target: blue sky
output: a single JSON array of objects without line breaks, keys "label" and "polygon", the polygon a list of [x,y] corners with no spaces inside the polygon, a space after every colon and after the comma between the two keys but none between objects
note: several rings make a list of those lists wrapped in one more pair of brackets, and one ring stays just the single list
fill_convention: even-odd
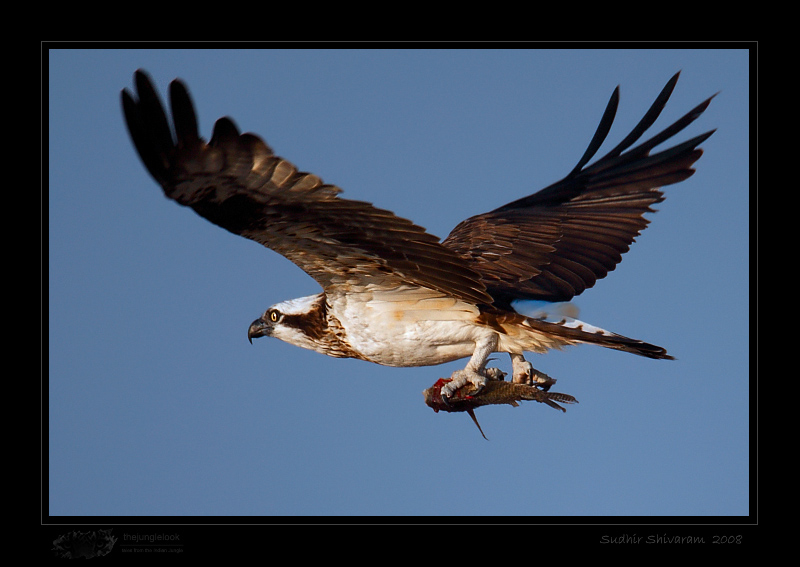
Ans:
[{"label": "blue sky", "polygon": [[[48,334],[49,513],[54,516],[347,515],[665,516],[745,516],[750,513],[749,52],[738,50],[632,50],[58,50],[49,53]],[[530,357],[534,366],[559,380],[554,388],[580,400],[563,414],[535,402],[477,410],[487,443],[465,414],[436,414],[423,403],[422,390],[464,364],[400,369],[330,358],[266,338],[247,344],[247,325],[274,302],[318,292],[317,284],[283,257],[219,228],[165,198],[136,156],[122,119],[119,95],[139,66],[149,71],[162,94],[174,76],[187,81],[206,138],[218,116],[231,115],[242,130],[260,134],[277,154],[343,188],[345,197],[365,200],[409,218],[442,238],[461,220],[529,194],[564,176],[583,154],[615,85],[621,85],[621,104],[605,150],[610,149],[637,123],[668,79],[679,69],[683,73],[654,133],[720,90],[705,115],[678,137],[678,142],[716,127],[692,179],[669,188],[651,223],[613,273],[576,299],[583,321],[666,347],[677,361],[657,361],[587,345]],[[509,370],[508,356],[499,354],[499,366]]]}]

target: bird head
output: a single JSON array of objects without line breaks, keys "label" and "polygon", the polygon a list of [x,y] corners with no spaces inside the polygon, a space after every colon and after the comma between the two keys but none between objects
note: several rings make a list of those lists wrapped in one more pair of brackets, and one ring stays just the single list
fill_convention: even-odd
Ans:
[{"label": "bird head", "polygon": [[294,345],[318,351],[317,339],[325,323],[320,305],[324,305],[325,298],[320,294],[277,303],[270,307],[257,319],[251,323],[248,329],[248,339],[252,344],[252,339],[265,336],[274,337]]}]

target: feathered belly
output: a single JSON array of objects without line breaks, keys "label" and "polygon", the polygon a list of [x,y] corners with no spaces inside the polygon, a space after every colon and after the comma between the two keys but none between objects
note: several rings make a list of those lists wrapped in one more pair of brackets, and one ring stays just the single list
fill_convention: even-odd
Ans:
[{"label": "feathered belly", "polygon": [[334,307],[337,317],[345,331],[349,345],[365,359],[375,363],[390,366],[423,366],[440,364],[472,355],[477,341],[492,330],[476,323],[478,312],[476,307],[448,297],[410,298],[402,301],[374,299],[368,302],[343,301]]},{"label": "feathered belly", "polygon": [[412,325],[371,326],[362,332],[348,333],[349,342],[353,348],[369,361],[388,366],[421,366],[436,365],[471,356],[481,329],[473,325],[437,321],[435,322],[422,322]]}]

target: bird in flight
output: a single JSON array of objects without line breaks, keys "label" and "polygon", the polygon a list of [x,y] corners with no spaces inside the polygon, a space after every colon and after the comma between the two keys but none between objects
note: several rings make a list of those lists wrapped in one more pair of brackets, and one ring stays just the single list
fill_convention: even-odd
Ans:
[{"label": "bird in flight", "polygon": [[[323,291],[315,295],[284,301],[271,306],[248,327],[248,339],[267,336],[334,357],[350,357],[388,366],[430,366],[468,357],[465,368],[455,371],[441,393],[445,402],[458,388],[470,384],[479,388],[505,374],[486,365],[492,353],[502,352],[510,354],[513,382],[548,387],[554,381],[526,361],[523,355],[586,342],[655,359],[671,359],[664,348],[605,330],[576,319],[569,301],[609,273],[648,223],[643,215],[664,199],[660,187],[682,181],[695,173],[691,166],[703,153],[698,147],[714,130],[654,153],[650,152],[696,120],[710,104],[711,97],[650,139],[634,146],[661,113],[677,82],[679,73],[671,78],[643,118],[621,142],[601,158],[589,164],[610,131],[619,101],[619,86],[614,91],[585,153],[566,177],[537,192],[459,223],[443,241],[406,219],[362,201],[340,198],[340,189],[278,157],[262,139],[251,133],[240,134],[230,117],[218,119],[209,142],[200,137],[194,107],[185,84],[176,78],[169,85],[171,123],[149,76],[140,69],[134,73],[135,95],[123,88],[122,105],[129,133],[144,165],[169,198],[190,208],[211,222],[284,255],[319,283]],[[525,314],[516,310],[523,300],[536,300],[549,307]]]}]

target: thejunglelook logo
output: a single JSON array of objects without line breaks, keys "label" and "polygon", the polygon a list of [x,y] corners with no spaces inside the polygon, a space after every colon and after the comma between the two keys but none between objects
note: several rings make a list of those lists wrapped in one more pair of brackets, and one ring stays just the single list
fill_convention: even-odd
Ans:
[{"label": "thejunglelook logo", "polygon": [[89,558],[101,556],[108,554],[113,548],[117,540],[112,534],[112,529],[83,532],[73,531],[62,535],[53,541],[53,551],[56,556],[63,558]]}]

